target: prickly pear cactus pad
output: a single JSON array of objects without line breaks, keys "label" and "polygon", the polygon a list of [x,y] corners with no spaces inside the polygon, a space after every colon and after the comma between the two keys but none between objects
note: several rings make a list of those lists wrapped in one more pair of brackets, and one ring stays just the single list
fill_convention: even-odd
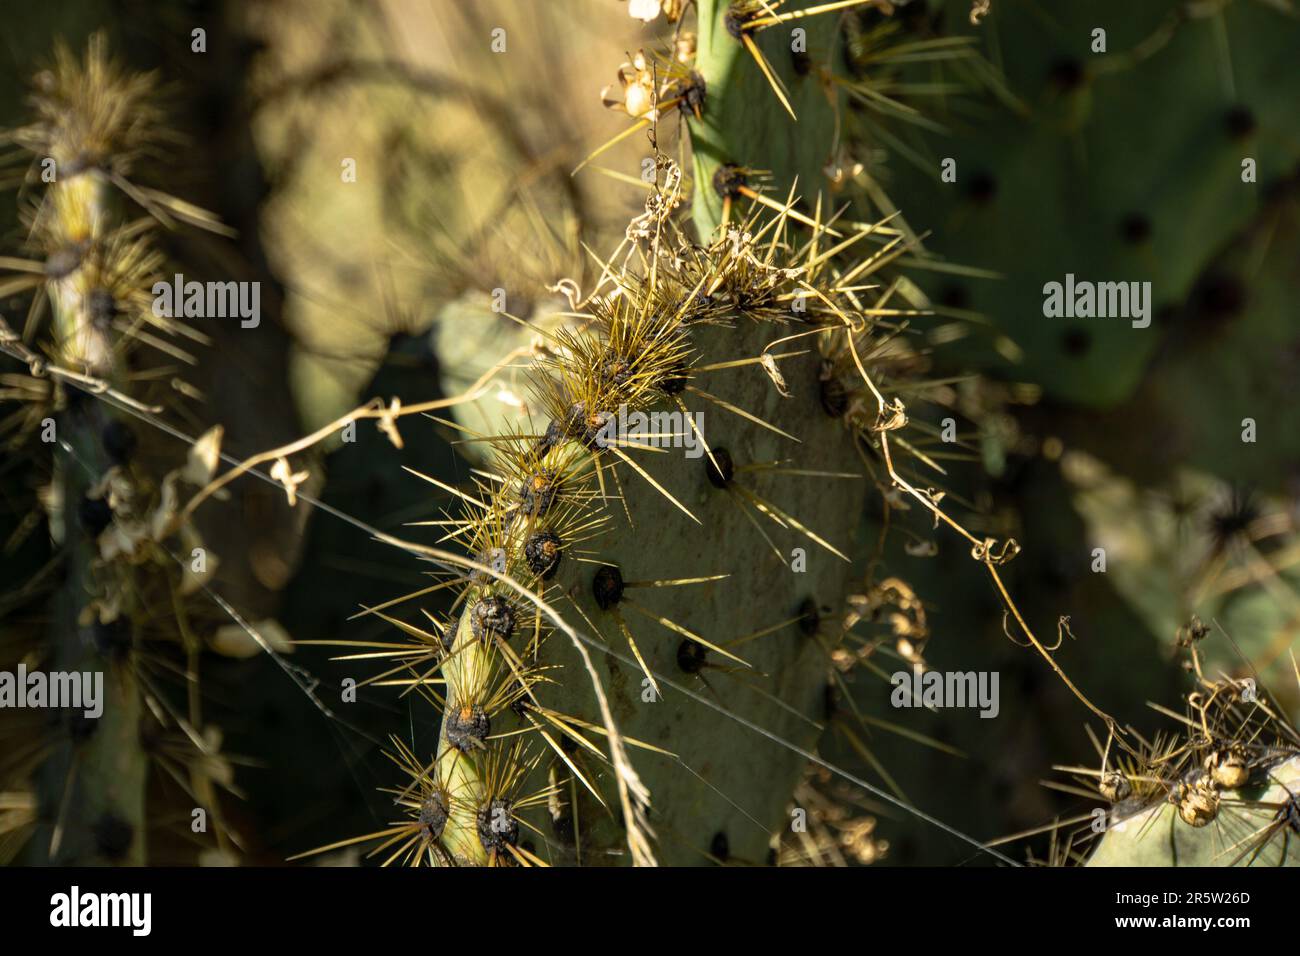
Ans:
[{"label": "prickly pear cactus pad", "polygon": [[[1293,841],[1297,823],[1300,758],[1296,758],[1300,735],[1253,681],[1208,681],[1201,677],[1201,689],[1188,695],[1184,735],[1159,737],[1129,754],[1104,753],[1101,769],[1087,775],[1110,808],[1095,810],[1086,831],[1075,831],[1063,844],[1062,852],[1069,857],[1094,840],[1096,845],[1087,859],[1088,866],[1296,866],[1298,861]],[[1199,666],[1193,643],[1193,663]]]},{"label": "prickly pear cactus pad", "polygon": [[[1293,842],[1278,837],[1293,829],[1297,807],[1295,795],[1300,782],[1300,771],[1294,758],[1272,769],[1263,784],[1253,790],[1211,791],[1200,777],[1179,784],[1175,796],[1179,803],[1165,802],[1127,816],[1117,816],[1088,860],[1088,866],[1300,866]],[[1202,820],[1217,802],[1231,819],[1224,819],[1215,835],[1205,832]]]},{"label": "prickly pear cactus pad", "polygon": [[[889,168],[892,192],[911,198],[906,213],[916,228],[932,231],[931,248],[951,261],[998,272],[995,282],[944,278],[933,284],[935,298],[961,309],[982,312],[1014,341],[1017,351],[986,355],[1003,373],[1038,381],[1053,396],[1073,404],[1112,405],[1131,395],[1163,342],[1180,333],[1177,315],[1194,294],[1206,265],[1232,237],[1275,199],[1275,189],[1300,163],[1295,99],[1300,91],[1292,60],[1300,28],[1294,6],[1241,0],[1198,6],[1176,2],[1044,4],[1035,0],[1011,0],[996,5],[978,27],[971,26],[961,3],[909,4],[934,11],[911,19],[916,36],[973,36],[995,60],[1014,99],[950,121],[947,134],[926,134],[926,166],[894,162]],[[1151,283],[1145,316],[1044,316],[1044,285],[1076,280]]]},{"label": "prickly pear cactus pad", "polygon": [[[379,932],[391,912],[428,926],[500,903],[517,878],[557,887],[561,876],[488,870],[637,866],[568,906],[640,913],[644,900],[713,912],[727,890],[620,896],[613,882],[686,866],[713,888],[736,867],[1078,867],[1067,879],[1113,880],[1116,868],[1217,867],[1227,881],[1296,863],[1300,826],[1300,434],[1295,427],[1300,239],[1300,13],[1294,0],[1047,3],[1043,0],[375,0],[223,0],[68,3],[15,21],[0,60],[0,863],[44,867],[278,867],[290,898],[321,875],[367,887],[329,916]],[[176,876],[158,912],[205,906],[268,924],[298,911],[269,892],[212,901]],[[1000,872],[976,884],[1019,918],[1060,913],[1004,891]],[[952,897],[874,887],[872,914],[916,900]],[[500,936],[518,947],[528,922],[505,918]]]}]

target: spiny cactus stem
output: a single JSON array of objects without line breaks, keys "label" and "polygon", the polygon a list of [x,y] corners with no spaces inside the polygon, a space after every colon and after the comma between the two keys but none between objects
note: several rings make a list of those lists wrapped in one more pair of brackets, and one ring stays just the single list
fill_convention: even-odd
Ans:
[{"label": "spiny cactus stem", "polygon": [[[465,754],[452,744],[448,734],[449,716],[455,714],[462,703],[484,700],[492,682],[499,679],[501,668],[512,668],[509,646],[499,649],[495,668],[489,642],[499,639],[489,634],[481,637],[474,633],[472,618],[477,601],[494,592],[480,586],[470,586],[458,621],[454,637],[441,671],[446,683],[446,705],[439,739],[434,777],[457,798],[444,830],[443,841],[449,851],[462,862],[484,865],[490,861],[478,833],[477,810],[485,806],[490,798],[477,765],[482,753]],[[528,534],[527,520],[519,514],[511,524],[502,544],[507,567],[522,563],[524,543]],[[579,444],[574,440],[563,440],[553,445],[552,454],[559,456]],[[486,565],[478,565],[477,571],[493,573]],[[510,714],[508,709],[492,719]],[[500,727],[494,723],[493,732],[499,732]]]},{"label": "spiny cactus stem", "polygon": [[99,438],[108,419],[101,404],[82,398],[83,405],[61,416],[57,431],[68,452],[59,455],[59,469],[64,499],[67,576],[57,601],[53,670],[72,673],[97,672],[103,674],[102,716],[83,723],[81,711],[71,711],[59,730],[61,747],[43,771],[42,803],[46,813],[57,814],[56,831],[49,846],[50,862],[61,865],[124,864],[144,864],[145,788],[147,761],[140,742],[141,696],[129,660],[111,660],[91,637],[92,626],[79,619],[95,590],[96,543],[78,521],[78,505],[93,481],[87,467],[100,473],[108,468]]},{"label": "spiny cactus stem", "polygon": [[[743,44],[729,32],[724,22],[731,0],[698,0],[696,70],[704,78],[707,94],[700,118],[688,117],[694,166],[693,220],[701,239],[712,234],[722,220],[723,200],[711,186],[716,170],[727,163],[750,165],[772,172],[774,181],[786,187],[797,182],[799,190],[808,196],[817,192],[824,181],[822,170],[833,124],[831,98],[841,94],[828,92],[811,77],[796,78],[791,68],[790,28],[782,26],[755,32],[751,40],[763,48],[776,75],[783,81],[798,119],[793,122]],[[808,46],[829,47],[834,43],[836,16],[826,15],[799,20],[797,25],[806,31]]]},{"label": "spiny cactus stem", "polygon": [[[111,369],[111,359],[107,353],[105,337],[90,319],[87,299],[92,290],[87,288],[84,270],[78,267],[49,284],[54,320],[54,328],[62,362],[100,376]],[[52,217],[58,239],[66,244],[64,248],[48,249],[52,255],[67,255],[76,249],[83,258],[90,244],[104,235],[108,192],[108,186],[98,173],[83,172],[50,185],[43,213]]]},{"label": "spiny cactus stem", "polygon": [[448,721],[461,701],[481,697],[491,676],[488,649],[473,633],[470,616],[475,602],[475,593],[471,590],[459,619],[449,658],[443,668],[447,691],[445,713],[438,745],[438,758],[434,776],[456,797],[444,831],[444,841],[449,851],[460,861],[484,866],[489,860],[478,834],[476,811],[486,800],[484,784],[473,762],[448,742]]},{"label": "spiny cactus stem", "polygon": [[[98,590],[96,576],[110,570],[97,567],[96,535],[80,519],[81,504],[92,484],[112,467],[101,440],[110,419],[105,406],[75,393],[74,403],[58,416],[55,473],[61,488],[67,575],[58,602],[53,670],[75,673],[103,673],[102,716],[84,723],[80,712],[71,712],[61,731],[61,748],[42,773],[42,802],[46,813],[57,816],[48,850],[51,862],[67,865],[144,863],[146,757],[139,742],[141,703],[130,656],[114,659],[93,640],[94,623],[84,621],[83,612]],[[110,380],[114,377],[112,354],[91,313],[85,269],[77,268],[49,285],[60,362]],[[106,232],[108,186],[97,172],[82,172],[50,186],[45,208],[54,218],[54,236],[83,253]],[[123,620],[130,620],[129,584],[121,577],[113,584]]]}]

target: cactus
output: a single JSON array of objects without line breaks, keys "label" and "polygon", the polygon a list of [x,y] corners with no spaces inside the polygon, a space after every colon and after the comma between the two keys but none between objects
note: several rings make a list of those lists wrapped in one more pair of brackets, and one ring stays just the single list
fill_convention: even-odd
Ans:
[{"label": "cactus", "polygon": [[[1234,638],[1205,648],[1207,671],[1289,682],[1288,635],[1294,623],[1293,581],[1281,536],[1258,542],[1251,533],[1216,531],[1244,519],[1283,534],[1295,433],[1284,424],[1289,376],[1286,274],[1293,259],[1295,122],[1281,107],[1291,76],[1282,65],[1296,28],[1294,11],[1240,1],[1199,11],[1161,3],[1135,11],[1121,5],[996,4],[977,30],[966,25],[966,4],[928,0],[899,10],[910,39],[971,38],[1003,69],[1010,97],[946,115],[943,133],[921,130],[916,163],[868,163],[868,170],[888,186],[932,251],[955,263],[993,269],[996,280],[939,273],[919,280],[942,315],[985,314],[994,334],[973,333],[938,357],[940,369],[981,365],[998,377],[1029,380],[1048,401],[986,422],[1009,421],[1005,440],[985,426],[981,439],[994,480],[963,492],[1004,501],[1007,529],[1046,561],[1012,569],[1029,616],[1070,613],[1077,644],[1067,639],[1058,656],[1083,686],[1100,686],[1097,703],[1127,724],[1145,726],[1144,700],[1169,700],[1176,687],[1168,649],[1192,612],[1221,621]],[[972,787],[945,817],[960,828],[1030,828],[1061,811],[1059,800],[1015,772],[1035,751],[1063,756],[1076,747],[1073,723],[1048,693],[1009,660],[1000,667],[1007,712],[1035,715],[1016,726],[999,725],[998,743],[946,716],[920,715],[916,727],[971,755],[963,772],[935,751],[908,760],[887,740],[874,749],[907,794],[934,792],[959,771]],[[1133,329],[1124,321],[1047,319],[1042,316],[1042,284],[1068,272],[1081,278],[1152,279],[1156,309],[1151,329]],[[985,597],[952,577],[954,557],[911,562],[899,570],[920,593],[942,595],[937,621],[966,636],[968,621],[985,621],[983,649],[994,654],[1003,637]],[[936,667],[969,667],[968,647],[954,648],[937,622],[932,654]],[[893,858],[945,852],[920,835],[906,841],[890,832]],[[1267,439],[1242,443],[1242,419],[1248,415]],[[1089,555],[1101,544],[1109,554],[1105,574],[1089,568]],[[1091,53],[1092,29],[1106,28],[1108,55]],[[957,160],[957,182],[937,182],[947,156]],[[1258,159],[1256,183],[1242,182],[1244,157]],[[1068,453],[1059,462],[1045,453],[1057,438]],[[1148,106],[1175,102],[1152,123]]]},{"label": "cactus", "polygon": [[[951,121],[946,136],[928,135],[924,154],[933,161],[923,171],[904,164],[891,167],[891,188],[909,198],[909,219],[919,228],[934,229],[931,248],[950,260],[999,272],[1004,280],[973,282],[940,277],[928,286],[938,303],[985,314],[1016,343],[1014,351],[990,338],[982,353],[964,342],[961,359],[1041,383],[1052,397],[1090,407],[1112,407],[1132,395],[1161,341],[1179,335],[1178,309],[1190,298],[1194,307],[1210,290],[1197,285],[1217,251],[1266,205],[1269,185],[1290,175],[1297,161],[1294,72],[1288,65],[1297,29],[1295,10],[1244,0],[1197,9],[1173,1],[1133,6],[1122,2],[1065,5],[1048,16],[1034,0],[997,2],[978,28],[968,24],[963,3],[930,1],[912,21],[916,36],[973,36],[996,51],[1015,105],[982,110],[977,122]],[[1043,283],[1062,280],[1068,271],[1080,278],[1151,281],[1156,318],[1151,329],[1131,329],[1126,321],[1044,319]],[[935,189],[943,157],[956,160],[956,181]],[[1152,102],[1178,103],[1153,121]],[[1245,159],[1255,160],[1254,180],[1242,182]]]},{"label": "cactus", "polygon": [[[482,821],[512,787],[568,808],[552,815],[572,845],[559,844],[557,860],[600,862],[626,852],[634,862],[698,862],[706,858],[760,860],[805,759],[794,751],[682,735],[679,729],[701,720],[701,707],[668,681],[737,711],[806,750],[815,744],[825,665],[824,653],[798,628],[804,602],[833,606],[845,590],[848,569],[831,540],[848,549],[867,483],[746,468],[788,456],[790,428],[819,453],[817,469],[830,475],[857,470],[843,425],[820,407],[819,363],[811,353],[780,364],[781,393],[756,360],[791,314],[798,261],[764,262],[771,240],[786,233],[784,221],[758,239],[710,237],[716,215],[696,224],[708,246],[684,270],[677,258],[691,254],[668,221],[680,201],[680,170],[661,157],[659,185],[639,220],[640,270],[612,267],[617,285],[587,299],[601,332],[556,336],[535,384],[552,423],[519,440],[488,440],[495,453],[494,476],[471,492],[468,512],[452,530],[479,560],[465,587],[459,618],[446,624],[444,715],[437,755],[425,786],[448,811],[436,844],[460,863],[537,859],[510,842],[492,840]],[[697,460],[595,446],[591,416],[692,400],[697,386],[713,397],[703,435],[711,451]],[[724,91],[752,67],[720,28],[725,6],[705,3],[700,10],[702,38],[720,51],[701,58],[706,86],[737,106],[729,119],[705,107],[715,148],[786,179],[786,170],[752,152],[746,124],[779,108],[760,78],[750,89],[749,108]],[[543,630],[532,600],[564,595],[583,631],[619,651],[617,660]],[[796,545],[817,570],[816,591],[771,584]],[[532,598],[491,581],[493,554],[504,570],[539,589]],[[632,768],[614,730],[660,749]],[[517,753],[511,727],[538,728],[542,740],[529,759]],[[802,272],[829,304],[841,298],[817,266]],[[717,799],[719,785],[752,795],[744,812]],[[561,557],[553,581],[541,550],[555,533]],[[595,747],[589,727],[607,737],[614,767],[607,772]],[[814,182],[822,143],[812,134],[803,167]],[[744,660],[724,643],[768,628],[775,633],[745,645]],[[697,169],[697,204],[721,158]],[[750,302],[751,318],[728,316],[727,302]],[[754,500],[782,519],[766,530]],[[537,759],[537,750],[547,756],[528,781],[515,779]],[[736,207],[732,225],[761,228]],[[809,312],[826,316],[827,304],[809,294]],[[547,768],[570,779],[557,793]],[[419,634],[438,653],[437,628]],[[665,601],[678,587],[698,597]],[[811,129],[823,117],[810,107],[805,118]],[[643,816],[649,794],[655,799],[653,819]],[[656,850],[646,840],[652,829],[662,837]],[[692,366],[723,366],[705,374]]]},{"label": "cactus", "polygon": [[[152,75],[134,73],[110,57],[104,35],[91,36],[83,59],[59,44],[52,65],[36,77],[31,122],[5,134],[32,159],[23,196],[29,234],[27,249],[39,259],[6,258],[8,293],[31,292],[32,304],[21,333],[0,317],[0,347],[27,367],[25,398],[31,403],[11,441],[44,449],[35,455],[53,478],[44,502],[65,575],[49,593],[54,621],[45,638],[18,653],[36,669],[102,678],[97,714],[67,708],[4,773],[33,784],[42,838],[30,843],[29,858],[60,864],[94,865],[144,862],[147,853],[145,798],[153,747],[179,726],[192,736],[173,753],[220,764],[212,742],[190,744],[208,733],[192,696],[185,717],[170,708],[151,678],[145,642],[165,637],[182,645],[189,674],[197,679],[197,649],[184,599],[205,581],[216,558],[188,567],[170,549],[203,548],[195,530],[176,518],[176,494],[185,481],[202,484],[215,461],[215,442],[208,442],[158,484],[140,462],[132,416],[153,413],[135,379],[150,379],[151,352],[170,361],[194,362],[189,351],[203,336],[151,308],[151,288],[163,263],[148,234],[154,220],[170,225],[185,221],[216,227],[206,212],[132,181],[133,164],[158,145],[162,131]],[[191,793],[215,814],[209,779],[192,770]],[[152,217],[131,222],[124,206],[141,205]]]},{"label": "cactus", "polygon": [[[745,779],[756,797],[771,794],[763,816],[775,823],[802,763],[797,753],[756,755],[742,747],[717,755],[716,742],[679,737],[685,709],[699,707],[666,682],[695,683],[707,653],[730,666],[778,675],[780,700],[807,717],[819,706],[825,662],[817,646],[798,639],[799,606],[808,598],[828,604],[837,598],[771,586],[785,558],[768,544],[780,530],[746,525],[740,512],[760,493],[789,529],[809,529],[780,545],[821,551],[819,588],[839,559],[817,526],[844,528],[842,514],[857,514],[865,483],[848,481],[843,498],[827,492],[820,509],[797,514],[779,497],[808,477],[745,476],[745,464],[779,458],[773,430],[794,424],[827,447],[826,471],[852,467],[842,427],[819,408],[815,361],[780,370],[792,389],[803,385],[805,405],[784,404],[765,374],[696,374],[686,362],[693,350],[719,364],[740,359],[750,365],[769,330],[761,324],[708,328],[702,320],[725,312],[692,299],[700,285],[721,276],[753,298],[756,317],[780,320],[793,288],[788,277],[759,271],[753,285],[723,270],[745,267],[721,240],[700,257],[700,275],[673,276],[670,271],[683,246],[649,250],[644,273],[620,276],[627,301],[593,299],[588,308],[604,319],[602,337],[576,335],[558,343],[553,361],[560,380],[536,379],[553,424],[518,441],[497,440],[494,473],[471,493],[468,513],[447,531],[469,544],[478,580],[452,579],[466,589],[459,620],[447,625],[445,712],[434,777],[450,809],[440,841],[452,858],[472,862],[507,859],[505,847],[484,840],[479,816],[503,798],[522,755],[514,754],[512,703],[554,750],[548,755],[578,778],[562,796],[581,822],[580,860],[591,863],[618,846],[617,827],[598,804],[622,808],[635,862],[653,859],[634,827],[650,832],[636,801],[645,798],[638,777],[610,778],[592,763],[592,742],[577,728],[615,724],[627,737],[672,750],[676,759],[656,757],[655,771],[639,770],[663,804],[650,827],[671,828],[677,846],[662,850],[668,860],[690,861],[724,832],[728,857],[762,859],[769,834],[710,804],[711,793],[675,763],[700,768],[702,748],[711,753],[709,772],[732,788]],[[763,419],[766,426],[729,414],[725,432],[704,428],[711,452],[696,459],[597,446],[598,416],[625,405],[634,412],[698,386],[718,399]],[[535,583],[545,601],[570,600],[583,630],[620,649],[623,661],[602,662],[596,679],[609,686],[607,711],[581,678],[587,668],[559,634],[540,633],[531,600],[491,581],[494,568]],[[710,684],[723,702],[806,749],[814,743],[816,726],[782,710],[724,670]],[[745,663],[724,642],[783,623],[776,634],[745,648]],[[660,600],[654,583],[700,590],[699,603]],[[666,327],[636,326],[651,305],[673,309]],[[725,536],[692,530],[726,521]],[[522,792],[550,794],[551,785],[520,784]],[[552,580],[548,543],[562,555]],[[650,219],[651,234],[669,228],[663,218]],[[784,789],[768,784],[778,773],[789,782]],[[617,381],[629,364],[630,384]],[[664,212],[676,205],[667,191]],[[511,855],[528,853],[507,843]],[[601,381],[602,366],[615,380]]]},{"label": "cactus", "polygon": [[[1110,826],[1087,860],[1087,866],[1299,866],[1300,857],[1291,841],[1300,826],[1300,808],[1296,804],[1296,794],[1300,792],[1300,761],[1294,758],[1271,769],[1263,784],[1251,791],[1224,789],[1207,799],[1208,788],[1191,783],[1192,794],[1181,794],[1181,806],[1191,806],[1198,798],[1204,802],[1179,813],[1179,805],[1166,801],[1121,818]],[[1185,821],[1216,801],[1221,808],[1218,812],[1228,820],[1217,829],[1209,824],[1194,827]]]},{"label": "cactus", "polygon": [[[110,488],[94,486],[117,464],[108,436],[125,426],[74,392],[55,422],[62,452],[54,461],[68,574],[58,603],[59,617],[49,658],[54,670],[107,673],[103,721],[85,724],[89,739],[78,740],[76,715],[68,729],[69,740],[46,765],[45,799],[61,811],[48,852],[56,862],[142,862],[144,852],[144,796],[145,758],[139,743],[140,705],[133,672],[120,664],[135,646],[134,607],[120,607],[107,621],[87,613],[86,596],[104,592],[103,572],[97,570],[98,540],[114,521]],[[32,219],[32,233],[42,254],[53,323],[54,362],[102,381],[120,384],[124,375],[109,332],[118,304],[150,276],[151,258],[114,234],[111,176],[125,174],[153,119],[148,106],[149,81],[124,76],[108,59],[101,37],[89,45],[84,66],[65,48],[58,49],[56,66],[40,78],[34,99],[38,120],[14,136],[49,173],[47,187]],[[65,794],[65,781],[75,781]]]},{"label": "cactus", "polygon": [[[1225,511],[1220,499],[1286,496],[1295,432],[1284,422],[1290,378],[1287,264],[1294,260],[1295,118],[1283,108],[1293,78],[1284,65],[1297,28],[1295,10],[1241,1],[1198,10],[1174,4],[1149,4],[1137,18],[1123,5],[1070,6],[1046,22],[1032,3],[997,4],[978,32],[965,25],[961,4],[928,4],[929,14],[909,19],[914,37],[975,34],[1000,47],[1009,86],[1024,109],[1000,108],[978,125],[952,120],[946,138],[928,137],[926,177],[900,166],[890,185],[908,197],[911,221],[934,230],[932,250],[1003,274],[1002,280],[971,282],[944,276],[925,284],[934,300],[957,314],[981,311],[1023,351],[1022,363],[985,357],[998,374],[1026,377],[1056,401],[1049,428],[1069,448],[1083,448],[1114,473],[1102,488],[1072,480],[1074,500],[1087,520],[1082,541],[1062,541],[1053,552],[1087,549],[1139,519],[1170,554],[1212,562],[1221,543],[1203,529]],[[1267,591],[1225,593],[1217,608],[1202,602],[1191,585],[1166,573],[1178,560],[1113,561],[1109,572],[1150,633],[1168,642],[1193,610],[1206,618],[1231,604],[1250,617],[1249,625],[1235,628],[1253,658],[1266,653],[1293,615]],[[1125,321],[1045,319],[1040,312],[1042,283],[1068,273],[1102,278],[1149,279],[1154,294],[1152,327],[1134,330]],[[1153,126],[1144,103],[1177,89],[1178,107]],[[932,188],[942,156],[957,160],[957,182]],[[1025,525],[1051,527],[1050,512],[1024,513]],[[970,340],[962,340],[961,364],[981,361]],[[1151,500],[1166,497],[1179,504],[1147,516]],[[1195,533],[1194,554],[1168,534]],[[1106,53],[1092,52],[1097,28],[1105,29]],[[1124,479],[1136,483],[1125,501],[1116,494]],[[1188,468],[1218,476],[1223,490]],[[1078,224],[1042,232],[1042,222]],[[1261,438],[1244,441],[1247,423]],[[1149,92],[1134,98],[1131,82]]]},{"label": "cactus", "polygon": [[[1296,866],[1300,861],[1291,842],[1300,829],[1300,734],[1272,697],[1253,679],[1206,679],[1199,652],[1209,630],[1198,625],[1182,636],[1199,687],[1188,695],[1185,714],[1168,713],[1182,722],[1181,734],[1161,736],[1134,749],[1103,748],[1101,767],[1078,778],[1089,782],[1111,806],[1108,811],[1097,810],[1080,845],[1097,842],[1087,858],[1088,866]],[[1073,845],[1077,832],[1063,845],[1066,860],[1082,855]]]},{"label": "cactus", "polygon": [[[383,659],[379,680],[433,701],[443,716],[431,758],[395,739],[390,755],[404,775],[395,793],[405,821],[313,852],[373,842],[383,862],[463,864],[746,861],[766,859],[786,803],[818,740],[829,657],[862,612],[848,607],[849,557],[871,475],[882,494],[904,493],[963,535],[1008,602],[997,568],[1017,546],[973,537],[936,506],[942,494],[912,485],[927,463],[903,404],[877,387],[926,390],[915,355],[893,336],[895,321],[918,312],[893,262],[913,244],[890,223],[827,222],[826,200],[815,194],[841,92],[799,70],[781,26],[804,22],[799,7],[703,2],[694,69],[672,71],[661,85],[641,57],[624,80],[629,92],[644,77],[651,95],[638,113],[630,93],[625,107],[641,128],[664,121],[669,105],[687,113],[694,158],[694,243],[679,234],[674,215],[682,200],[682,170],[659,152],[649,198],[593,290],[574,292],[574,326],[547,334],[531,375],[532,402],[547,418],[494,436],[460,425],[466,439],[491,449],[491,464],[467,489],[428,479],[464,504],[433,524],[469,555],[393,541],[441,564],[436,584],[367,608],[407,635],[397,644],[357,640],[344,659]],[[688,401],[709,401],[701,458],[641,454],[636,441],[611,440],[606,428],[621,411],[689,410]],[[417,624],[392,616],[394,608],[451,588],[454,617]],[[708,707],[759,733],[684,736]],[[920,607],[903,589],[867,582],[868,603]],[[806,201],[780,201],[764,191],[799,178],[812,186]],[[1081,700],[1109,722],[1069,680],[1022,620],[1023,634]],[[550,813],[550,833],[523,811],[544,805]],[[919,661],[922,627],[899,645]],[[786,355],[781,345],[804,338],[818,347]],[[815,590],[800,585],[805,561],[817,568]],[[810,36],[826,47],[834,33],[828,25]],[[800,135],[777,134],[790,120],[797,113]]]},{"label": "cactus", "polygon": [[[1146,595],[1151,569],[1116,568],[1115,582],[1078,571],[1075,503],[1096,528],[1120,514],[1077,456],[1046,451],[1031,469],[1008,411],[1034,390],[942,375],[946,341],[977,342],[971,309],[939,305],[963,322],[938,324],[918,274],[961,275],[990,262],[968,236],[991,204],[1042,202],[1055,188],[1040,179],[1008,199],[988,174],[969,179],[972,157],[1015,176],[1018,163],[1058,161],[1083,132],[1113,139],[1138,117],[1106,71],[1155,80],[1204,57],[1201,7],[1136,15],[1109,36],[1113,54],[1092,72],[1054,63],[1049,98],[1034,85],[1049,55],[1026,3],[959,3],[949,9],[1024,54],[999,76],[967,37],[935,36],[921,5],[864,0],[699,0],[630,5],[676,28],[618,69],[622,96],[601,95],[630,124],[578,168],[639,189],[622,241],[598,254],[560,217],[585,217],[577,179],[560,203],[534,206],[526,184],[491,184],[528,209],[480,231],[513,261],[501,280],[511,314],[487,316],[474,295],[490,273],[470,247],[430,284],[438,334],[394,341],[364,404],[337,418],[336,399],[362,378],[362,361],[303,401],[313,433],[242,461],[222,453],[220,428],[195,439],[183,465],[173,447],[126,452],[127,421],[185,437],[187,386],[139,363],[153,353],[205,364],[202,336],[151,310],[144,291],[160,267],[152,224],[216,226],[202,211],[132,181],[133,150],[159,125],[147,80],[111,68],[96,39],[83,66],[62,53],[31,124],[12,138],[60,175],[37,188],[30,240],[40,261],[4,259],[6,294],[35,294],[27,324],[0,324],[0,348],[30,372],[3,381],[26,404],[0,426],[29,441],[52,412],[60,443],[31,455],[58,475],[48,514],[66,563],[48,639],[4,638],[3,658],[106,673],[106,719],[39,730],[37,747],[0,763],[0,856],[35,831],[28,858],[82,863],[154,861],[150,777],[179,781],[189,803],[217,811],[216,789],[233,781],[197,686],[205,649],[273,660],[219,664],[216,677],[266,698],[291,696],[307,716],[279,729],[296,744],[325,718],[342,735],[382,732],[384,825],[355,837],[361,808],[329,799],[352,788],[354,740],[317,798],[327,820],[280,830],[297,852],[324,826],[331,842],[298,857],[343,850],[383,864],[526,865],[867,863],[925,855],[864,813],[890,802],[951,852],[1009,860],[965,834],[1051,804],[1025,797],[1037,774],[982,776],[979,787],[953,787],[952,757],[985,736],[942,716],[887,711],[879,683],[888,664],[1003,667],[1007,712],[996,739],[1024,768],[1039,750],[1069,746],[1080,707],[1102,722],[1098,767],[1065,766],[1067,794],[1102,796],[1104,829],[1071,830],[1056,862],[1291,863],[1297,737],[1280,698],[1254,696],[1200,638],[1186,637],[1196,684],[1173,737],[1144,738],[1136,711],[1174,683],[1154,637],[1185,615],[1195,593]],[[184,563],[200,520],[223,523],[222,492],[252,472],[278,486],[299,520],[317,508],[282,614],[297,641],[239,611],[249,596]],[[1079,269],[1118,269],[1159,245],[1159,284],[1184,295],[1225,238],[1167,230],[1176,203],[1194,191],[1190,214],[1234,232],[1247,221],[1214,178],[1247,133],[1236,115],[1237,140],[1159,191],[1154,238],[1116,248],[1093,225],[1019,253],[1041,262],[1083,249]],[[1023,371],[1075,404],[1147,399],[1133,381],[1148,352],[1101,326],[1089,354],[1062,361],[1006,283],[979,284],[995,352],[1025,346]],[[323,758],[306,744],[260,779],[249,809],[286,819],[296,777]],[[1288,618],[1231,596],[1215,604],[1248,647],[1273,648]],[[954,469],[949,428],[926,420],[935,411],[974,422],[993,477]],[[1291,592],[1283,554],[1252,550],[1251,508],[1236,508],[1223,523],[1246,558],[1265,557],[1268,595]],[[1237,333],[1283,343],[1285,288],[1266,279],[1266,307]],[[276,527],[269,578],[248,562],[266,597],[299,558],[298,540]],[[413,193],[385,189],[381,230],[424,228]],[[385,712],[356,722],[325,699],[326,671]],[[968,194],[952,217],[951,187],[911,178],[955,151]],[[973,131],[948,96],[981,87],[1004,113]],[[645,141],[641,180],[595,165],[611,144]],[[1074,626],[1124,637],[1075,641],[1067,615],[1045,641],[1028,622],[1061,615],[1064,595],[1084,605]],[[273,753],[263,731],[284,701],[265,699],[265,720],[240,713],[236,741]],[[1261,12],[1238,0],[1218,8],[1230,30],[1263,30]],[[1272,39],[1239,80],[1253,97],[1278,55]],[[186,678],[184,700],[148,669],[159,653]],[[1193,390],[1187,363],[1156,368],[1172,392]],[[39,576],[0,601],[6,615],[49,582]],[[1288,120],[1272,107],[1253,114],[1271,142]],[[520,178],[536,185],[554,167],[529,165],[517,136]],[[1293,159],[1284,143],[1259,166],[1270,177]],[[342,427],[353,433],[329,458],[313,450]],[[477,88],[470,100],[508,114],[513,104]],[[422,93],[474,86],[424,75]],[[51,119],[79,140],[50,149]],[[1130,167],[1109,155],[1096,161],[1116,180]],[[1048,559],[1016,563],[1017,538]],[[1274,454],[1251,473],[1272,480],[1282,459]],[[1179,116],[1166,143],[1196,131]],[[564,249],[551,261],[532,237]],[[219,820],[217,846],[237,842]],[[378,423],[354,448],[355,427]],[[1024,129],[1024,154],[1005,148]]]}]

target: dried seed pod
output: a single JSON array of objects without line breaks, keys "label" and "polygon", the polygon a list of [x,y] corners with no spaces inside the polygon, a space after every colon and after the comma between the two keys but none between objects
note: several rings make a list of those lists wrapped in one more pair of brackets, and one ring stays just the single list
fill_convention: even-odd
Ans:
[{"label": "dried seed pod", "polygon": [[1246,784],[1250,776],[1249,764],[1245,756],[1238,748],[1230,747],[1212,753],[1206,758],[1205,767],[1216,784],[1227,789],[1238,789]]},{"label": "dried seed pod", "polygon": [[1203,640],[1210,632],[1210,628],[1201,621],[1199,617],[1194,615],[1185,627],[1179,627],[1176,633],[1176,642],[1179,647],[1188,648]]},{"label": "dried seed pod", "polygon": [[1218,789],[1210,775],[1193,770],[1184,780],[1179,782],[1170,796],[1171,802],[1175,803],[1179,817],[1188,825],[1197,828],[1206,826],[1217,817],[1220,801]]},{"label": "dried seed pod", "polygon": [[1118,803],[1128,798],[1132,792],[1131,783],[1125,775],[1116,771],[1109,771],[1102,775],[1099,782],[1098,789],[1101,796],[1110,803]]}]

